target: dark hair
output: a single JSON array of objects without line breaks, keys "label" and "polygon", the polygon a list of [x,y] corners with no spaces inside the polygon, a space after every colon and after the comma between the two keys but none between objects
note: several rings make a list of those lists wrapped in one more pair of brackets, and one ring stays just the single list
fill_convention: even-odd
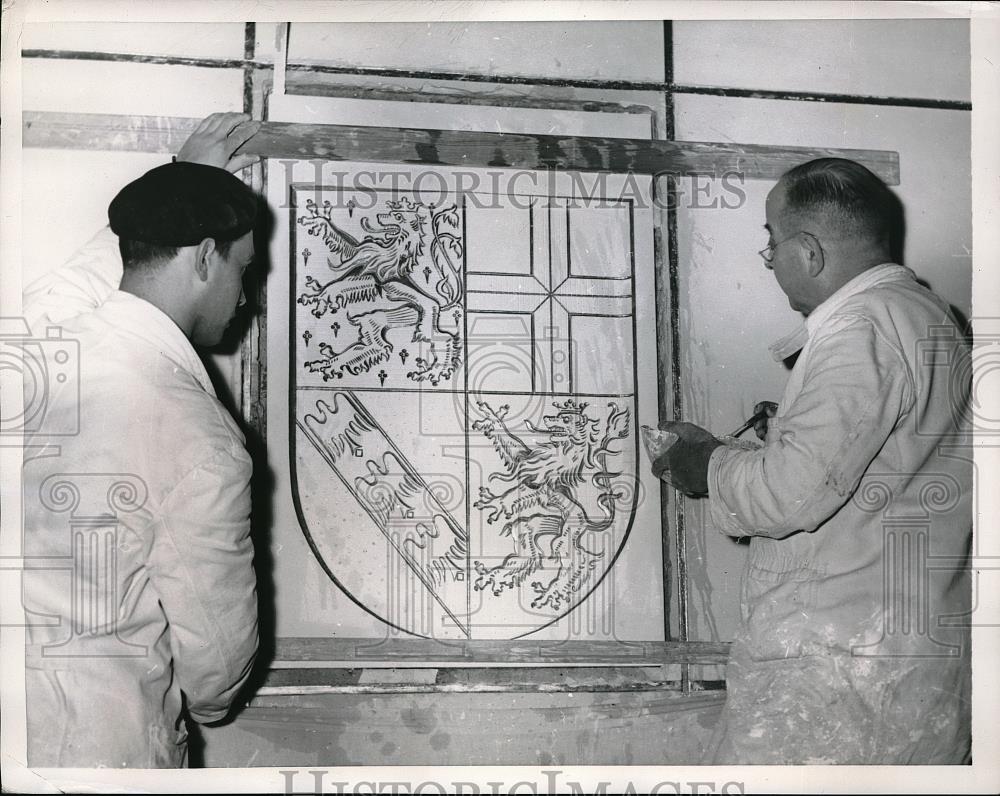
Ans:
[{"label": "dark hair", "polygon": [[897,198],[879,177],[865,167],[851,160],[836,158],[821,158],[796,166],[781,177],[787,209],[793,213],[821,213],[850,234],[885,242],[891,241],[901,220],[901,206]]},{"label": "dark hair", "polygon": [[[154,267],[167,262],[176,256],[180,247],[154,244],[119,238],[119,248],[124,268],[131,269]],[[216,240],[216,250],[223,258],[227,257],[235,240],[222,241]]]}]

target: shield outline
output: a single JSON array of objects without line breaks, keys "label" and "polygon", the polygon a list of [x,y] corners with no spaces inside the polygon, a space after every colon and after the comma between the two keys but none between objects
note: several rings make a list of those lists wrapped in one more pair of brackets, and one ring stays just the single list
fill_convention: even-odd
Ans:
[{"label": "shield outline", "polygon": [[[513,636],[509,640],[521,639],[559,622],[585,603],[608,576],[623,552],[630,536],[643,487],[639,473],[639,445],[638,422],[641,402],[639,393],[636,297],[634,200],[617,198],[616,203],[627,205],[629,222],[629,292],[632,394],[601,394],[585,392],[532,391],[531,396],[547,399],[562,398],[615,398],[629,405],[629,435],[635,470],[629,477],[632,495],[627,507],[628,519],[616,549],[592,584],[565,609],[528,630]],[[385,625],[410,636],[433,639],[446,644],[457,639],[426,635],[393,622],[359,599],[334,572],[326,560],[306,518],[299,491],[297,439],[298,435],[297,399],[299,391],[296,355],[289,356],[288,421],[290,491],[296,517],[311,551],[325,573],[341,592],[359,607]],[[317,196],[324,193],[364,192],[393,199],[416,192],[322,185],[311,182],[289,182],[288,189],[289,252],[289,352],[296,352],[300,344],[296,310],[297,304],[299,260],[296,253],[298,229],[296,191],[309,191]],[[462,379],[465,405],[464,420],[466,462],[468,471],[469,442],[471,419],[470,406],[468,343],[468,293],[464,292]],[[484,193],[464,191],[461,197],[463,235],[462,282],[467,288],[469,276],[465,228],[466,214],[466,193]],[[522,198],[547,201],[576,200],[572,195],[520,194]],[[468,537],[471,522],[472,503],[469,494],[470,486],[467,476],[465,485],[466,533]],[[466,568],[467,595],[472,587],[471,572]],[[424,391],[419,385],[409,393],[422,395]],[[501,392],[487,390],[477,394],[496,395]],[[454,618],[450,610],[438,599],[439,604]],[[471,549],[466,560],[471,565],[473,556]],[[610,201],[605,197],[589,197],[603,201]],[[466,638],[472,638],[466,628]],[[346,386],[342,392],[351,392]],[[378,208],[378,202],[370,210]]]}]

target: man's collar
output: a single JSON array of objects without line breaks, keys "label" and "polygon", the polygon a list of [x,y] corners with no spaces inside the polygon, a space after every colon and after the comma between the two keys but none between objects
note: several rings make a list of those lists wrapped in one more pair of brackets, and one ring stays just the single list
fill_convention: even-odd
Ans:
[{"label": "man's collar", "polygon": [[188,339],[172,319],[155,305],[128,292],[116,290],[101,307],[101,311],[106,314],[116,327],[132,334],[155,347],[177,366],[191,374],[208,394],[215,396],[214,388],[201,360]]},{"label": "man's collar", "polygon": [[883,263],[866,270],[842,286],[815,309],[798,328],[771,344],[769,350],[776,361],[782,361],[798,351],[805,345],[811,335],[840,307],[851,297],[881,282],[902,277],[914,278],[913,272],[904,266],[892,263]]}]

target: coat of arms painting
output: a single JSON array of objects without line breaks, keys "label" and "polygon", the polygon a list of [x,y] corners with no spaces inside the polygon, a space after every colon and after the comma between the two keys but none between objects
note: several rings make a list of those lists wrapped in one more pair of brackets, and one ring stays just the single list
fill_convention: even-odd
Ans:
[{"label": "coat of arms painting", "polygon": [[[515,638],[545,630],[554,637],[566,637],[574,614],[579,638],[613,638],[621,634],[616,614],[633,613],[623,624],[632,638],[663,638],[660,492],[639,449],[638,425],[657,421],[655,318],[649,211],[618,191],[582,197],[550,180],[520,194],[510,181],[491,191],[459,190],[443,169],[435,190],[360,188],[348,179],[317,180],[316,161],[270,170],[270,194],[280,209],[272,268],[285,278],[268,279],[269,398],[282,392],[287,402],[287,486],[300,536],[325,577],[311,583],[344,596],[394,634],[444,639]],[[342,623],[331,622],[330,632],[344,632]]]}]

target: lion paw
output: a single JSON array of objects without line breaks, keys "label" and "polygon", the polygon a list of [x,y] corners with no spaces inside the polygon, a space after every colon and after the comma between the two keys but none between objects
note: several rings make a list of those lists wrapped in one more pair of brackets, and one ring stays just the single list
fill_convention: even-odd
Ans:
[{"label": "lion paw", "polygon": [[547,606],[552,610],[557,611],[561,609],[564,601],[564,596],[561,590],[555,588],[554,582],[546,585],[534,580],[531,584],[532,588],[540,595],[531,601],[531,607],[535,609],[541,609]]},{"label": "lion paw", "polygon": [[479,591],[489,588],[494,596],[501,596],[506,589],[513,589],[516,585],[516,577],[512,572],[501,566],[489,569],[480,562],[475,562],[475,569],[478,576],[474,584],[475,591]]}]

